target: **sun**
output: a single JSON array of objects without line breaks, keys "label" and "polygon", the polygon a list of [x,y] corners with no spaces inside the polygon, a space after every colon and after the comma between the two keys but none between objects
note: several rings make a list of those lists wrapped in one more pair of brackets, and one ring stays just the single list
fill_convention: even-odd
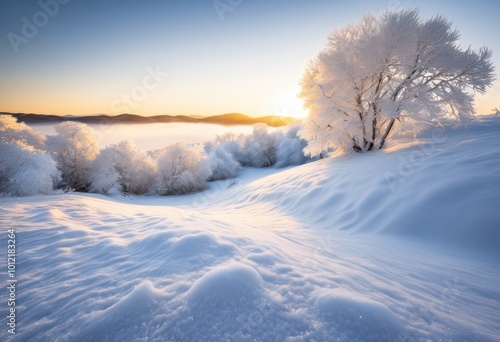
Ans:
[{"label": "sun", "polygon": [[301,111],[293,110],[289,109],[286,105],[280,110],[274,110],[273,113],[274,116],[293,117],[293,118],[302,119],[306,117],[307,116],[307,112],[303,109],[299,110]]},{"label": "sun", "polygon": [[284,93],[278,98],[276,107],[273,110],[273,115],[278,116],[282,116],[293,117],[299,119],[305,118],[308,114],[307,110],[303,106],[303,101],[296,95],[300,92],[298,88],[294,88]]}]

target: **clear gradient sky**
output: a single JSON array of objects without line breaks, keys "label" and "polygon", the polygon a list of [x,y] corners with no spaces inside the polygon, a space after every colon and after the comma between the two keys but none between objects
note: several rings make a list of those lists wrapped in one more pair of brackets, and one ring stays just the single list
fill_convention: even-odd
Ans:
[{"label": "clear gradient sky", "polygon": [[[146,115],[210,115],[235,112],[256,116],[275,114],[298,116],[305,114],[296,96],[299,82],[305,65],[323,46],[327,35],[333,28],[356,22],[366,13],[417,7],[426,18],[440,13],[452,20],[462,35],[461,45],[477,49],[485,45],[493,49],[493,58],[498,74],[500,63],[500,1],[440,0],[343,0],[114,0],[60,0],[59,9],[49,5],[44,11],[38,1],[0,0],[0,111],[82,115],[102,113],[116,114],[128,112]],[[500,81],[496,80],[488,94],[477,98],[478,113],[489,113],[493,107],[500,107]],[[57,0],[41,0],[43,4]]]}]

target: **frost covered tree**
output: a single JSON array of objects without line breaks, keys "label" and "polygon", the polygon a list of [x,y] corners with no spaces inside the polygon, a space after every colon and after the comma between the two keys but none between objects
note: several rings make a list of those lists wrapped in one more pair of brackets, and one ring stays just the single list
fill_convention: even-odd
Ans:
[{"label": "frost covered tree", "polygon": [[90,191],[109,195],[126,194],[144,194],[148,192],[153,184],[156,168],[154,161],[143,151],[138,148],[130,141],[123,141],[118,144],[110,146],[101,151],[92,164],[89,175]]},{"label": "frost covered tree", "polygon": [[88,175],[91,164],[99,152],[99,146],[97,136],[92,128],[85,124],[77,122],[72,122],[68,121],[60,124],[55,127],[57,135],[50,138],[47,144],[49,148],[53,153],[59,169],[61,172],[64,185],[77,191],[87,191],[89,183]]},{"label": "frost covered tree", "polygon": [[16,196],[28,196],[40,194],[48,194],[53,190],[54,186],[59,180],[60,175],[52,158],[47,154],[21,142],[6,143],[0,140],[0,193]]},{"label": "frost covered tree", "polygon": [[162,150],[156,160],[157,166],[156,183],[154,187],[154,192],[162,196],[183,194],[203,190],[206,186],[206,182],[211,174],[210,167],[206,153],[201,145],[190,147],[181,143],[166,147]]},{"label": "frost covered tree", "polygon": [[300,95],[310,113],[304,128],[298,134],[309,142],[305,151],[313,156],[334,147],[350,151],[361,152],[381,149],[397,123],[407,120],[436,123],[455,119],[466,120],[474,116],[473,97],[474,92],[484,93],[494,79],[494,68],[491,63],[492,51],[484,47],[475,52],[472,48],[462,49],[458,43],[460,33],[452,28],[452,23],[442,16],[436,16],[427,20],[420,19],[418,10],[406,10],[398,12],[386,12],[378,16],[367,15],[357,24],[344,27],[331,32],[325,47],[307,66],[301,84],[302,89]]},{"label": "frost covered tree", "polygon": [[18,142],[32,147],[38,150],[43,150],[45,146],[46,137],[42,134],[35,131],[24,123],[19,123],[16,118],[10,115],[0,115],[0,141],[7,143],[13,143]]}]

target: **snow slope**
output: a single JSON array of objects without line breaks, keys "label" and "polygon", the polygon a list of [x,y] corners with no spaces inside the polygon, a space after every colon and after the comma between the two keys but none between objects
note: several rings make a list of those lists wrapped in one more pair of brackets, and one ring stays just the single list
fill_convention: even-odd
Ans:
[{"label": "snow slope", "polygon": [[[17,228],[18,323],[16,335],[8,338],[13,341],[434,341],[500,341],[500,237],[500,149],[497,136],[500,131],[500,116],[478,118],[468,127],[427,132],[418,142],[366,155],[351,155],[322,160],[287,170],[246,169],[238,179],[212,183],[208,191],[187,196],[114,198],[88,194],[70,194],[21,198],[0,198],[0,226]],[[7,337],[6,320],[2,317],[0,337],[3,341]],[[0,237],[2,246],[7,246],[6,233]]]},{"label": "snow slope", "polygon": [[265,202],[303,222],[305,226],[354,232],[386,233],[433,242],[443,242],[464,247],[475,247],[500,253],[500,120],[500,116],[490,116],[476,119],[470,127],[431,128],[420,139],[409,144],[363,155],[347,155],[298,167],[273,177],[263,178],[249,185],[241,191],[233,192],[228,204],[233,203],[237,209]]}]

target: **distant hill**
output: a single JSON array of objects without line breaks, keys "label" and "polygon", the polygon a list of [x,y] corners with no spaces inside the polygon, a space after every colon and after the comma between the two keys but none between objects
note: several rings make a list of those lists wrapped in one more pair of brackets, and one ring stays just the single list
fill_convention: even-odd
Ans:
[{"label": "distant hill", "polygon": [[204,117],[198,116],[194,117],[182,115],[175,116],[165,115],[160,115],[147,117],[135,114],[129,114],[127,113],[115,116],[103,114],[90,116],[79,116],[67,115],[63,116],[27,113],[16,113],[0,112],[0,114],[6,114],[11,115],[17,118],[19,122],[23,122],[27,124],[53,123],[55,124],[66,121],[76,121],[84,123],[99,124],[119,123],[128,124],[155,123],[171,123],[175,122],[190,123],[208,123],[224,125],[252,125],[258,123],[265,123],[270,126],[277,127],[287,125],[297,120],[293,117],[275,116],[251,117],[243,114],[233,113]]},{"label": "distant hill", "polygon": [[227,124],[240,125],[252,125],[258,123],[265,123],[270,126],[277,127],[287,125],[297,120],[291,117],[277,116],[252,117],[242,114],[234,113],[226,114],[206,117],[199,120],[206,123]]}]

